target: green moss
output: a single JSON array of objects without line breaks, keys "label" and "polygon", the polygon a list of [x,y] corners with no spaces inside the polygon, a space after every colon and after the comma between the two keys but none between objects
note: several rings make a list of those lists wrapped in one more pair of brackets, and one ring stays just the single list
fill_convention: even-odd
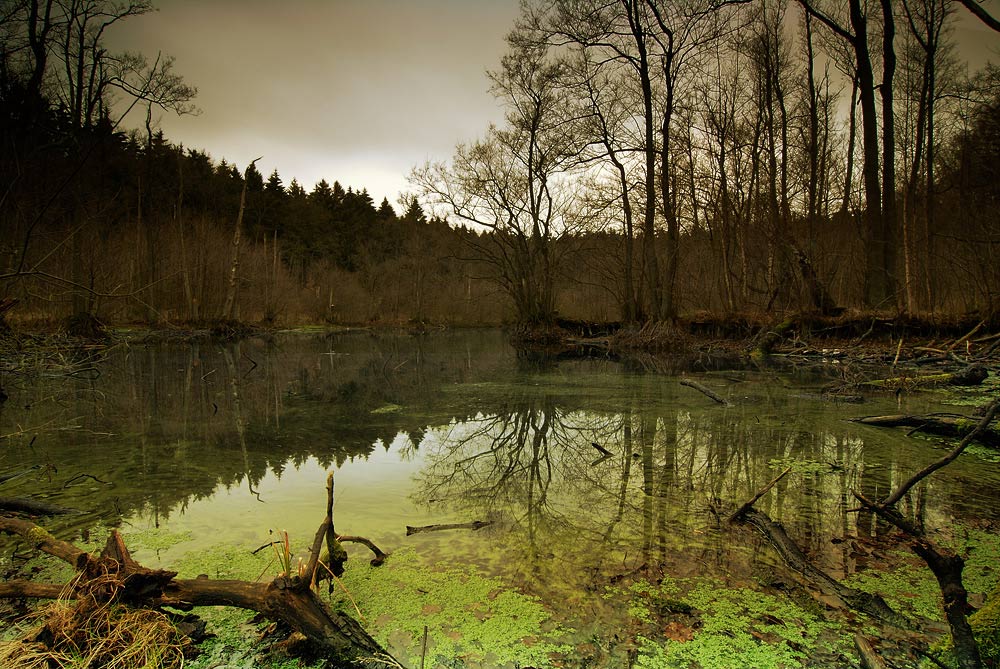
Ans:
[{"label": "green moss", "polygon": [[262,551],[256,555],[252,554],[252,549],[245,547],[222,546],[209,551],[194,551],[187,554],[170,567],[178,572],[179,578],[194,578],[204,573],[211,578],[255,581],[264,576],[271,576],[271,571],[278,572],[279,568],[272,552]]},{"label": "green moss", "polygon": [[36,546],[54,539],[52,535],[42,527],[36,526],[28,531],[25,537],[31,544]]},{"label": "green moss", "polygon": [[[428,630],[426,666],[456,666],[479,664],[494,667],[507,666],[548,666],[551,653],[566,652],[570,648],[557,641],[568,632],[551,623],[549,613],[536,598],[518,593],[495,578],[485,578],[471,569],[441,568],[420,564],[413,550],[395,552],[383,567],[373,568],[361,562],[349,561],[343,581],[364,615],[366,626],[375,638],[409,666],[419,663],[424,627]],[[354,616],[353,606],[345,596],[337,593],[334,604]]]}]

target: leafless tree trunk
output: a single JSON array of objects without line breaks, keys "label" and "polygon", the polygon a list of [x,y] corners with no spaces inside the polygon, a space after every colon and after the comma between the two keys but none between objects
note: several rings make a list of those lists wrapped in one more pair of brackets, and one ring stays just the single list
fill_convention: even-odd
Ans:
[{"label": "leafless tree trunk", "polygon": [[222,320],[233,320],[236,313],[239,280],[238,271],[240,260],[240,249],[247,190],[247,178],[251,169],[260,158],[260,156],[252,161],[245,169],[238,214],[233,233],[231,255],[231,261],[226,296],[221,315]]}]

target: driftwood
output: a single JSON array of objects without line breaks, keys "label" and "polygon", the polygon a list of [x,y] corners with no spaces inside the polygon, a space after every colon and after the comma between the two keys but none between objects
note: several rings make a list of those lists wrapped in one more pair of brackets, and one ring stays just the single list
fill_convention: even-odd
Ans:
[{"label": "driftwood", "polygon": [[1000,425],[988,424],[976,432],[979,417],[950,414],[935,414],[917,415],[895,414],[897,415],[871,416],[852,419],[852,422],[879,427],[908,427],[913,428],[910,432],[922,432],[942,436],[958,438],[964,437],[975,431],[973,439],[989,446],[1000,448]]},{"label": "driftwood", "polygon": [[492,524],[492,521],[483,521],[478,520],[465,523],[441,524],[436,524],[425,526],[406,526],[406,535],[408,536],[419,533],[439,531],[459,529],[467,529],[475,531]]},{"label": "driftwood", "polygon": [[752,509],[753,505],[791,471],[791,467],[788,467],[763,488],[756,493],[753,497],[746,502],[729,517],[729,522],[734,523],[741,522],[745,514]]},{"label": "driftwood", "polygon": [[320,570],[327,569],[318,560],[325,541],[332,556],[336,551],[336,536],[333,530],[332,513],[333,480],[331,473],[328,479],[327,515],[317,532],[306,568],[299,574],[281,574],[268,583],[207,579],[176,579],[176,572],[147,569],[133,560],[118,531],[112,531],[104,550],[98,555],[93,555],[56,538],[39,526],[29,521],[10,517],[0,517],[0,532],[20,536],[35,548],[70,563],[80,574],[67,585],[12,581],[0,584],[0,598],[50,598],[73,599],[91,598],[100,603],[120,603],[135,607],[158,609],[165,606],[186,611],[195,606],[215,605],[230,606],[257,611],[269,619],[282,622],[306,637],[321,654],[358,667],[368,659],[388,656],[377,642],[351,617],[328,608],[312,589]]},{"label": "driftwood", "polygon": [[724,406],[731,406],[730,402],[702,384],[689,379],[682,379],[680,382],[681,385],[692,388],[700,392],[716,402]]}]

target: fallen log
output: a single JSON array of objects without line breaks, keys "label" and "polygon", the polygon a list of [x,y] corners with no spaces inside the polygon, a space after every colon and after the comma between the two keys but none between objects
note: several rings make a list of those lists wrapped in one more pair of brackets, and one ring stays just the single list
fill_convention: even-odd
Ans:
[{"label": "fallen log", "polygon": [[[879,427],[906,427],[913,428],[910,432],[920,432],[954,438],[962,438],[975,431],[980,420],[974,417],[950,414],[936,414],[914,415],[897,414],[895,415],[871,416],[850,419],[856,423]],[[973,438],[983,444],[1000,449],[1000,427],[995,422],[980,429]]]},{"label": "fallen log", "polygon": [[903,376],[878,379],[862,382],[859,386],[895,390],[899,389],[909,390],[943,385],[962,386],[972,386],[981,384],[988,376],[988,371],[985,366],[977,363],[968,366],[960,371],[918,376]]},{"label": "fallen log", "polygon": [[764,536],[782,557],[787,566],[803,576],[826,594],[836,596],[850,608],[865,613],[878,620],[902,629],[914,629],[914,622],[892,609],[880,595],[869,593],[852,588],[841,583],[813,565],[793,540],[788,536],[780,522],[774,521],[766,514],[751,507],[738,514],[732,514],[730,522],[748,523]]},{"label": "fallen log", "polygon": [[336,538],[332,521],[332,486],[332,473],[328,479],[327,516],[318,529],[306,568],[299,573],[282,573],[268,583],[207,579],[176,579],[176,572],[149,569],[134,561],[117,530],[113,530],[103,551],[98,555],[91,554],[53,536],[43,528],[29,521],[11,517],[0,517],[0,532],[20,536],[35,548],[71,564],[79,574],[69,584],[63,585],[16,581],[0,584],[0,598],[53,598],[78,600],[79,610],[110,609],[109,604],[123,604],[129,607],[156,610],[166,607],[188,610],[195,606],[217,605],[238,607],[258,612],[271,620],[284,623],[307,638],[315,651],[346,666],[363,666],[368,659],[389,656],[357,621],[345,614],[330,610],[313,590],[319,570],[329,568],[319,563],[320,550],[326,540],[330,554],[334,554]]},{"label": "fallen log", "polygon": [[436,524],[425,526],[406,526],[406,535],[408,536],[419,533],[449,530],[460,529],[467,529],[475,531],[492,524],[492,521],[483,521],[477,520],[465,523],[440,524]]},{"label": "fallen log", "polygon": [[979,421],[953,450],[937,461],[925,467],[902,483],[887,497],[879,502],[873,502],[855,490],[854,495],[862,504],[912,537],[911,549],[926,562],[938,581],[953,642],[955,657],[961,669],[978,669],[983,666],[978,645],[969,620],[969,615],[972,611],[962,577],[964,562],[963,558],[950,549],[940,547],[926,537],[923,529],[904,519],[894,505],[905,496],[912,488],[935,472],[951,463],[961,455],[972,440],[979,436],[991,423],[1000,410],[1000,397],[983,409],[983,414]]}]

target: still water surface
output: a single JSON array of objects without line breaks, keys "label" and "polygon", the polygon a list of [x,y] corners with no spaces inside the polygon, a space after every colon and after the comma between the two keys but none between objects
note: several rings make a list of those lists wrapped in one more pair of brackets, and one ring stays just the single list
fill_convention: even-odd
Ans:
[{"label": "still water surface", "polygon": [[[719,526],[711,505],[742,503],[788,465],[794,472],[758,503],[828,571],[840,577],[867,566],[849,540],[888,532],[866,514],[852,513],[854,489],[873,499],[944,452],[938,443],[847,422],[854,416],[943,409],[944,394],[870,397],[862,406],[822,401],[817,390],[839,374],[835,366],[803,370],[768,368],[717,369],[705,359],[641,364],[602,360],[555,360],[517,354],[501,332],[486,330],[425,335],[288,333],[234,344],[175,342],[131,343],[65,374],[8,375],[3,384],[11,398],[0,408],[0,474],[42,466],[0,488],[6,496],[31,495],[87,513],[49,523],[67,536],[98,523],[136,529],[159,528],[188,536],[182,544],[136,553],[141,562],[168,566],[183,553],[224,544],[252,549],[268,541],[270,529],[286,530],[304,553],[323,515],[326,472],[336,470],[336,526],[339,533],[365,535],[390,552],[409,548],[427,563],[471,565],[541,599],[577,630],[600,626],[587,602],[596,584],[652,568],[673,577],[712,576],[733,584],[760,582],[760,574],[781,571],[773,551],[756,535]],[[967,454],[905,500],[902,508],[933,527],[1000,522],[1000,464]],[[406,526],[490,521],[485,529],[406,534]],[[733,402],[727,408],[678,383],[680,375],[698,380]],[[366,560],[364,548],[351,546],[351,556]]]}]

